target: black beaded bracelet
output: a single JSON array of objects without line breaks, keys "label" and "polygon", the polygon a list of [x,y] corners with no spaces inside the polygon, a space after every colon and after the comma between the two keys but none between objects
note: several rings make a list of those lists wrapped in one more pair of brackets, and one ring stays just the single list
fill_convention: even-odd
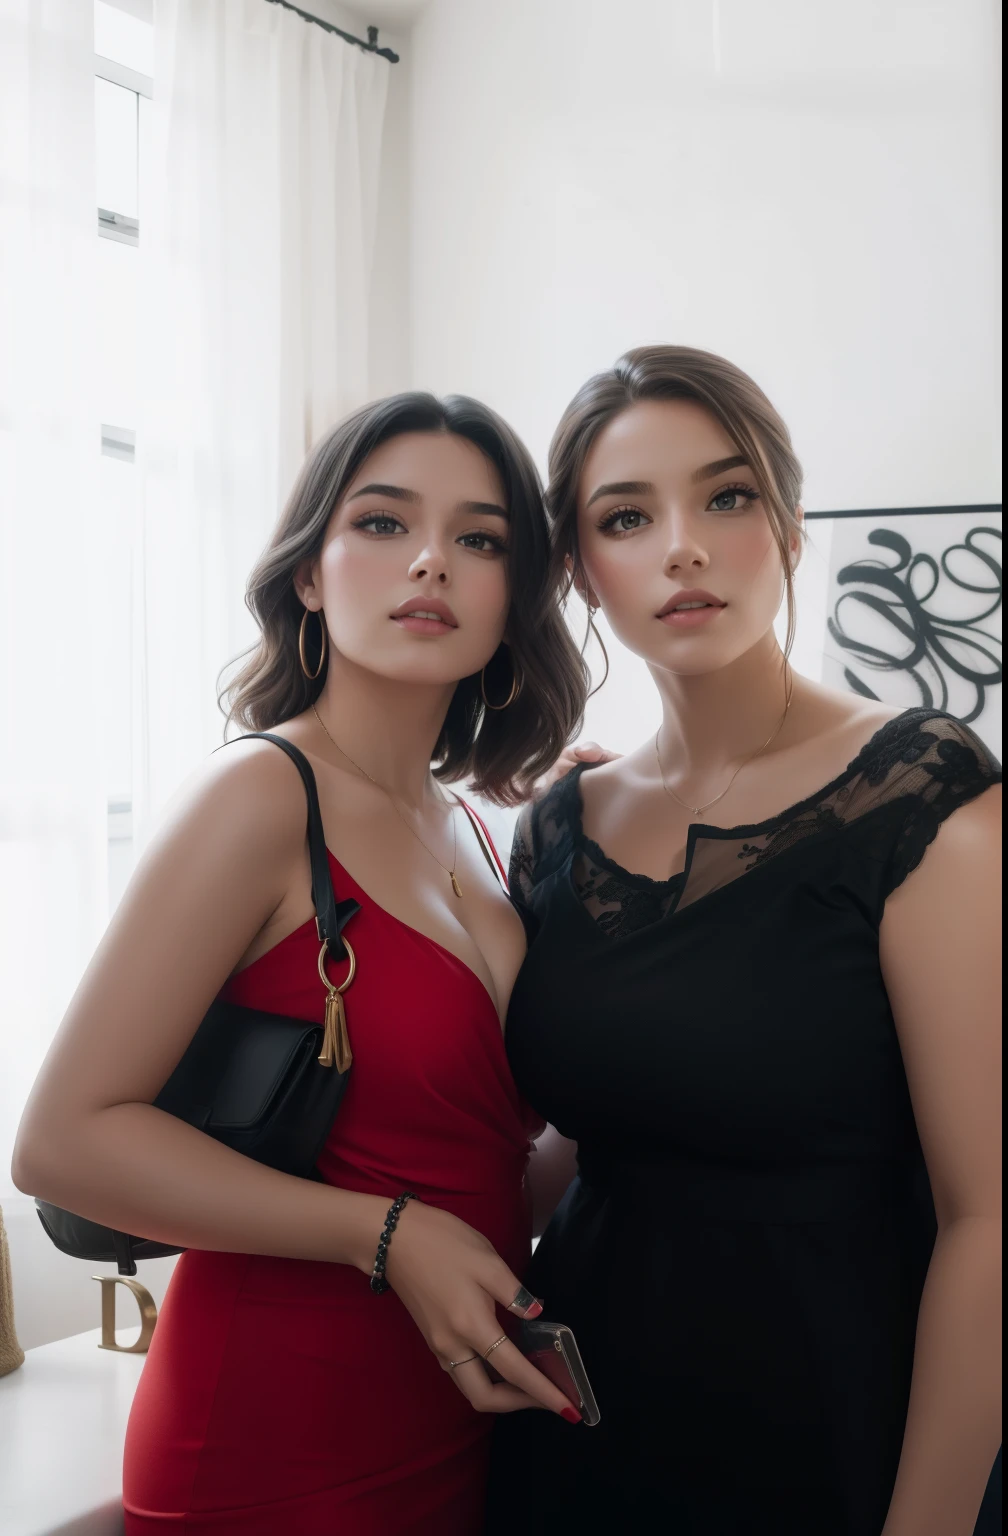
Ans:
[{"label": "black beaded bracelet", "polygon": [[409,1200],[418,1198],[414,1192],[406,1191],[396,1198],[389,1209],[379,1240],[373,1269],[370,1281],[370,1289],[377,1295],[384,1294],[390,1287],[385,1272],[387,1252],[392,1235],[397,1225],[403,1209]]}]

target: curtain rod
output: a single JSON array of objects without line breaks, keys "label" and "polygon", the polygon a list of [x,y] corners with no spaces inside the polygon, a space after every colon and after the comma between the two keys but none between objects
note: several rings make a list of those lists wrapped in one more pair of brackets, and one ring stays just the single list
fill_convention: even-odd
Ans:
[{"label": "curtain rod", "polygon": [[390,49],[377,47],[378,27],[367,26],[367,42],[322,19],[303,10],[289,0],[266,0],[266,3],[274,3],[298,15],[307,22],[320,26],[323,30],[340,37],[346,41],[359,47],[364,51],[383,58],[393,64],[399,62],[399,56]]}]

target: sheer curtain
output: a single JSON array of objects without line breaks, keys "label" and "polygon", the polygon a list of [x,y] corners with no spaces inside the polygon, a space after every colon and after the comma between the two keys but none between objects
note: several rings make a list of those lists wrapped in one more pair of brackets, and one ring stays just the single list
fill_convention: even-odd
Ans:
[{"label": "sheer curtain", "polygon": [[254,630],[243,601],[245,581],[308,447],[331,424],[367,398],[367,315],[388,65],[281,7],[261,0],[159,0],[155,10],[155,85],[150,142],[141,158],[140,415],[138,439],[141,503],[135,603],[134,840],[142,845],[177,786],[222,738],[215,684],[219,669],[253,640]]},{"label": "sheer curtain", "polygon": [[107,919],[107,810],[102,679],[107,661],[105,617],[128,594],[112,591],[104,569],[105,517],[96,493],[101,431],[93,375],[95,355],[93,260],[97,242],[94,149],[94,48],[92,7],[77,0],[0,0],[0,593],[0,1197],[10,1193],[10,1151],[22,1104],[54,1031]]}]

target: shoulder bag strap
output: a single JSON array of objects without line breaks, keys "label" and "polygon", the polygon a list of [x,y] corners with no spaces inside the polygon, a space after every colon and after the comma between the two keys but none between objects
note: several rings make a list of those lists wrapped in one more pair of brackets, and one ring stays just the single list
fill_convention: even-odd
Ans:
[{"label": "shoulder bag strap", "polygon": [[233,740],[243,740],[255,737],[269,741],[284,751],[298,769],[305,789],[307,801],[307,832],[311,870],[311,894],[316,913],[316,925],[319,939],[327,941],[329,956],[335,960],[346,958],[346,951],[340,936],[347,923],[360,909],[360,904],[352,898],[337,901],[333,886],[314,773],[305,755],[287,739],[269,732],[254,732]]}]

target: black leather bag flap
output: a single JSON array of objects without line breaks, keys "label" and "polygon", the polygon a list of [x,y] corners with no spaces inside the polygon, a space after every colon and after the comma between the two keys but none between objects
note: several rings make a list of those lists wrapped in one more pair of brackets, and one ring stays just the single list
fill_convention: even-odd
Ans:
[{"label": "black leather bag flap", "polygon": [[256,1129],[283,1098],[291,1082],[312,1054],[317,1057],[321,1048],[322,1026],[255,1010],[218,1000],[211,1006],[181,1062],[155,1101],[156,1106],[211,1134]]},{"label": "black leather bag flap", "polygon": [[266,1118],[275,1103],[282,1099],[289,1083],[307,1057],[319,1055],[322,1031],[318,1026],[267,1015],[250,1015],[246,1009],[241,1039],[228,1059],[218,1083],[206,1128],[209,1132],[252,1129]]}]

